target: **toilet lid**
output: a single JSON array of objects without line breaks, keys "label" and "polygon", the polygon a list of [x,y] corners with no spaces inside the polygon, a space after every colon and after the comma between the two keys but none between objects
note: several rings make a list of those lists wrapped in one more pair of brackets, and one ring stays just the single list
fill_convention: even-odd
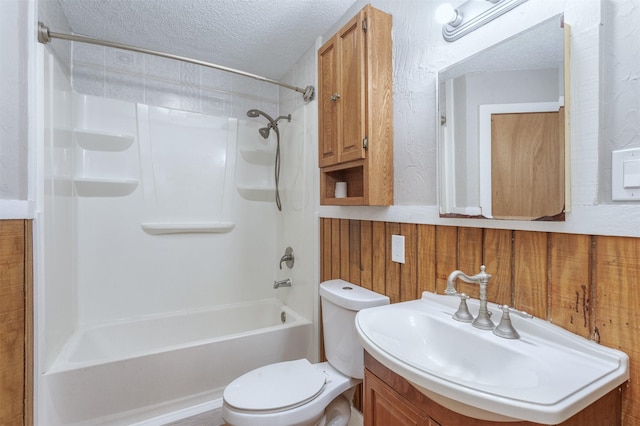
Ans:
[{"label": "toilet lid", "polygon": [[326,379],[325,373],[314,367],[305,359],[301,359],[268,365],[249,372],[239,377],[226,387],[224,391],[224,400],[227,404],[240,410],[263,411],[277,411],[301,405],[314,398],[322,392]]}]

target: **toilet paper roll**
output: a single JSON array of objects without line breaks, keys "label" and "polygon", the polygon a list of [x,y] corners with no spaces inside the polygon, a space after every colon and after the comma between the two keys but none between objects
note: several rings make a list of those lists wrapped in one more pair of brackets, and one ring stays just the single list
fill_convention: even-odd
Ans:
[{"label": "toilet paper roll", "polygon": [[336,182],[335,193],[335,198],[346,198],[347,196],[347,183],[345,182]]}]

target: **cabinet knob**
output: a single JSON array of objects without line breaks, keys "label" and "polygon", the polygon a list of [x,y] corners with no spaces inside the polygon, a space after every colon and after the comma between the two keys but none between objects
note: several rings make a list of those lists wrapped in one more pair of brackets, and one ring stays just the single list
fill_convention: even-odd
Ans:
[{"label": "cabinet knob", "polygon": [[330,95],[330,100],[335,102],[336,101],[340,98],[340,95],[338,93],[334,93],[331,97]]}]

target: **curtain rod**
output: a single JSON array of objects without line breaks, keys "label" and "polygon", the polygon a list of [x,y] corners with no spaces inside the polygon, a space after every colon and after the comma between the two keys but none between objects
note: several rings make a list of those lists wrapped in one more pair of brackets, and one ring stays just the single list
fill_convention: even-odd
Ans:
[{"label": "curtain rod", "polygon": [[148,49],[84,36],[78,35],[53,32],[45,25],[41,21],[38,24],[38,41],[43,44],[49,43],[53,38],[86,43],[103,46],[126,50],[177,60],[220,70],[255,79],[261,81],[277,85],[301,93],[306,104],[314,99],[314,87],[310,85],[305,88],[301,88],[268,78],[227,67],[191,58]]}]

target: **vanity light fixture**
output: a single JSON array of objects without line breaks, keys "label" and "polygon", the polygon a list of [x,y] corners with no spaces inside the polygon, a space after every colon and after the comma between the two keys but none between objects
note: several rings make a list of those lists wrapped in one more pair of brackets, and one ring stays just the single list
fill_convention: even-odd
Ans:
[{"label": "vanity light fixture", "polygon": [[440,20],[445,16],[448,18],[443,25],[443,37],[445,41],[452,42],[475,30],[480,27],[523,3],[528,0],[468,0],[455,9],[448,4],[444,4],[436,10],[436,20]]}]

